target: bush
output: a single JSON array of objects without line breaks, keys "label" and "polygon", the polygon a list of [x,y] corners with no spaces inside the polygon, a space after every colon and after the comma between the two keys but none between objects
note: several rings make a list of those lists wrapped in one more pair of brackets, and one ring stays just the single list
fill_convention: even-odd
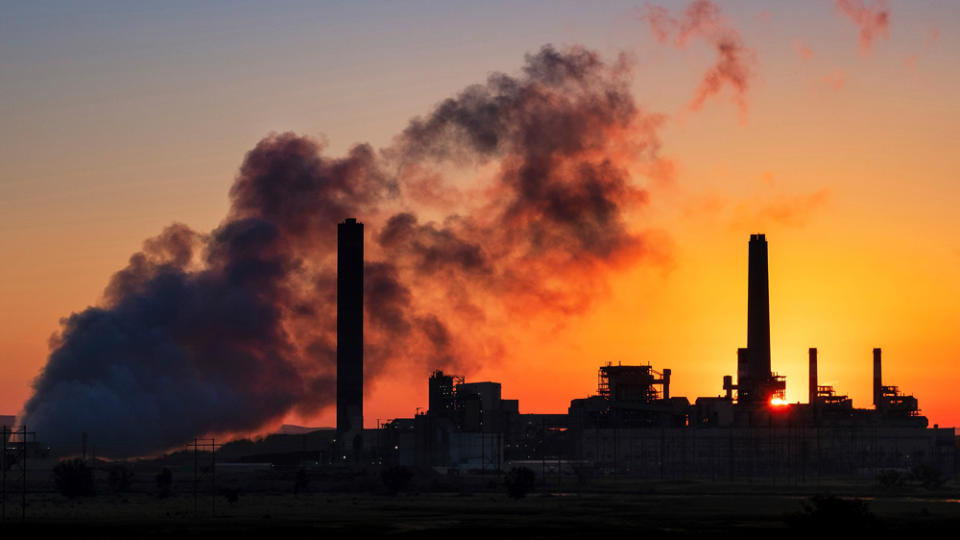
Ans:
[{"label": "bush", "polygon": [[912,475],[924,488],[932,490],[940,488],[944,484],[946,477],[939,468],[933,465],[925,464],[921,464],[913,468]]},{"label": "bush", "polygon": [[401,465],[395,465],[381,470],[381,479],[389,494],[394,495],[401,491],[405,490],[408,486],[413,476],[412,472],[408,467]]},{"label": "bush", "polygon": [[866,502],[859,499],[845,499],[830,495],[823,495],[817,494],[801,502],[803,513],[784,516],[787,523],[799,529],[820,532],[831,530],[850,532],[868,530],[876,527],[877,523]]},{"label": "bush", "polygon": [[533,489],[535,482],[535,475],[534,471],[526,467],[518,467],[510,470],[505,477],[505,485],[509,496],[516,499],[523,498]]},{"label": "bush", "polygon": [[239,488],[221,488],[220,492],[230,504],[234,505],[238,502],[241,491]]},{"label": "bush", "polygon": [[168,468],[164,467],[156,476],[155,479],[159,498],[166,498],[172,494],[172,488],[173,478],[172,471]]},{"label": "bush", "polygon": [[578,490],[582,490],[588,486],[596,472],[595,468],[591,465],[584,465],[574,465],[572,468],[576,478],[576,483]]},{"label": "bush", "polygon": [[883,489],[890,491],[895,490],[903,486],[905,480],[904,475],[898,471],[890,469],[884,469],[878,475],[878,482]]},{"label": "bush", "polygon": [[127,491],[132,483],[133,473],[129,468],[121,464],[115,464],[109,468],[108,484],[115,493],[121,493]]},{"label": "bush", "polygon": [[57,489],[63,495],[71,498],[81,496],[88,496],[93,494],[94,481],[93,470],[81,459],[72,459],[62,461],[53,468],[54,481]]},{"label": "bush", "polygon": [[307,470],[302,467],[297,471],[297,474],[293,489],[294,494],[297,495],[302,492],[306,492],[309,488],[310,479]]}]

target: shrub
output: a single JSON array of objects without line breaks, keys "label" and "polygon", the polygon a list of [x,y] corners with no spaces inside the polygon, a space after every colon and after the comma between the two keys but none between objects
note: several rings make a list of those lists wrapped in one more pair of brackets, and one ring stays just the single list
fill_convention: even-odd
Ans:
[{"label": "shrub", "polygon": [[394,495],[401,491],[405,490],[408,486],[413,475],[411,470],[407,467],[402,465],[396,465],[385,468],[381,472],[381,479],[389,494]]},{"label": "shrub", "polygon": [[309,487],[310,479],[306,469],[302,467],[297,471],[297,474],[293,489],[294,494],[297,495],[302,492],[308,491]]},{"label": "shrub", "polygon": [[172,471],[168,468],[164,467],[156,476],[155,479],[159,498],[166,498],[172,494],[172,488],[173,478]]},{"label": "shrub", "polygon": [[914,467],[912,471],[912,475],[924,488],[932,490],[940,488],[944,483],[946,478],[940,469],[934,465],[922,464]]},{"label": "shrub", "polygon": [[228,503],[235,505],[239,500],[241,490],[238,488],[220,488],[220,493],[224,496]]},{"label": "shrub", "polygon": [[127,491],[132,483],[133,475],[133,471],[121,464],[115,464],[109,468],[108,484],[115,493],[121,493]]},{"label": "shrub", "polygon": [[510,497],[517,499],[525,497],[533,488],[535,483],[535,475],[534,471],[526,467],[517,467],[510,470],[505,477],[505,486]]},{"label": "shrub", "polygon": [[57,490],[65,496],[69,497],[88,496],[93,494],[94,481],[93,470],[81,459],[70,459],[59,462],[53,469],[54,480]]},{"label": "shrub", "polygon": [[806,530],[822,532],[828,530],[834,530],[851,532],[856,531],[860,532],[875,528],[877,523],[866,502],[859,499],[845,499],[830,495],[817,494],[801,502],[803,513],[785,516],[787,522],[795,527]]}]

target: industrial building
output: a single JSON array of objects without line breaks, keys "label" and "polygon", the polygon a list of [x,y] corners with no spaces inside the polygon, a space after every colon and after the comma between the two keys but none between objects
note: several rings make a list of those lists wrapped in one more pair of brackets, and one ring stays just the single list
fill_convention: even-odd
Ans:
[{"label": "industrial building", "polygon": [[697,398],[694,402],[670,394],[671,370],[644,365],[604,365],[599,368],[597,394],[572,401],[566,414],[520,414],[517,400],[503,400],[499,382],[468,383],[462,378],[436,371],[429,378],[429,409],[413,418],[392,420],[377,430],[375,450],[367,454],[385,462],[494,471],[509,463],[537,460],[570,467],[589,467],[607,473],[662,478],[747,479],[757,477],[801,481],[822,476],[873,474],[886,469],[908,470],[920,466],[934,467],[948,475],[957,471],[957,438],[954,428],[929,428],[927,419],[919,414],[918,399],[882,382],[881,349],[873,349],[873,409],[855,409],[851,400],[831,387],[817,384],[817,348],[809,349],[808,403],[785,403],[786,379],[772,371],[771,361],[767,243],[764,234],[754,234],[749,240],[747,346],[736,351],[736,382],[731,374],[723,377],[721,396]]}]

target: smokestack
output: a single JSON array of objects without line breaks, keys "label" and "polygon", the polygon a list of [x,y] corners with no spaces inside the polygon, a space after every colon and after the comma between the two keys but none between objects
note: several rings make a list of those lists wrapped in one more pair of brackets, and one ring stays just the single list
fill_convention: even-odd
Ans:
[{"label": "smokestack", "polygon": [[357,445],[352,441],[360,434],[363,427],[363,243],[363,224],[350,217],[338,225],[337,306],[337,433],[347,448]]},{"label": "smokestack", "polygon": [[749,247],[748,292],[748,325],[747,348],[749,352],[749,367],[750,377],[754,384],[770,379],[771,373],[768,264],[768,249],[764,234],[754,234],[750,236]]},{"label": "smokestack", "polygon": [[672,371],[671,369],[663,369],[663,400],[670,400],[670,390],[669,390]]},{"label": "smokestack", "polygon": [[880,408],[882,392],[882,378],[881,355],[881,348],[873,348],[873,401],[875,408]]},{"label": "smokestack", "polygon": [[810,405],[814,405],[816,403],[818,392],[818,377],[817,354],[817,348],[809,348],[809,394],[808,401]]}]

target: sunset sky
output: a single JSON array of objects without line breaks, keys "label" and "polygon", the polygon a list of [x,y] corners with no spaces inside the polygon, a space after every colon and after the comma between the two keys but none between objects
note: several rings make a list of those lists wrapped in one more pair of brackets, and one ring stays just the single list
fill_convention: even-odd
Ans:
[{"label": "sunset sky", "polygon": [[[960,127],[960,4],[953,1],[717,1],[725,31],[740,37],[734,81],[721,77],[715,92],[698,93],[719,55],[710,32],[662,36],[651,22],[656,4],[640,2],[292,2],[7,2],[0,10],[0,371],[0,414],[18,414],[44,364],[61,318],[102,302],[104,287],[142,243],[175,221],[206,233],[225,220],[230,203],[228,192],[246,153],[271,132],[293,132],[327,142],[327,156],[340,156],[358,141],[385,148],[416,117],[496,71],[514,75],[542,45],[586,47],[613,64],[621,53],[632,66],[632,94],[646,115],[659,115],[657,167],[637,164],[633,181],[649,198],[630,218],[631,227],[649,239],[649,252],[634,264],[610,270],[600,296],[582,313],[522,316],[502,330],[503,351],[496,360],[459,359],[468,381],[501,381],[505,398],[519,398],[521,412],[565,412],[570,400],[595,393],[597,367],[612,361],[673,369],[671,395],[689,397],[720,395],[722,376],[736,373],[736,348],[746,346],[747,244],[750,233],[766,233],[769,244],[773,370],[787,377],[787,401],[806,402],[807,347],[819,347],[820,384],[832,384],[858,407],[871,407],[872,347],[884,350],[884,382],[916,396],[931,425],[960,426]],[[427,407],[427,369],[390,368],[366,389],[365,423],[413,415],[416,407]],[[334,425],[334,410],[314,416],[288,415],[288,423]],[[690,2],[659,2],[667,14],[680,21]]]}]

